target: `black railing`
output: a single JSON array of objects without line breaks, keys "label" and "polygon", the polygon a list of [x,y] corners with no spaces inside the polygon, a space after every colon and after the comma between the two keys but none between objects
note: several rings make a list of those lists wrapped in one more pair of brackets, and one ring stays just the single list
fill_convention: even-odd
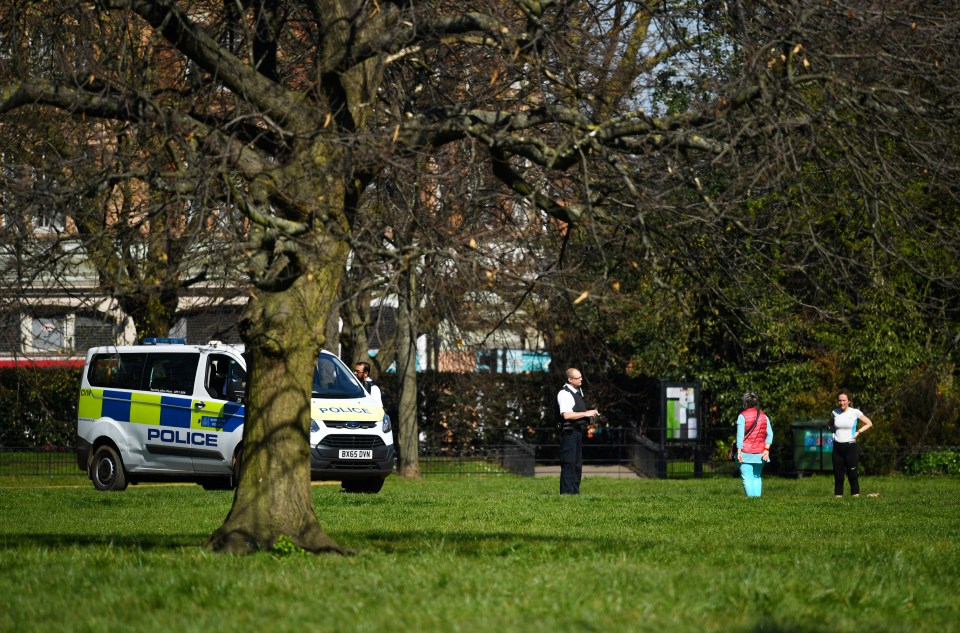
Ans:
[{"label": "black railing", "polygon": [[[722,458],[718,449],[711,447],[710,452],[698,445],[663,446],[635,432],[628,432],[620,442],[599,443],[586,441],[584,452],[584,468],[617,466],[616,472],[652,478],[693,478],[737,475],[737,465]],[[554,471],[559,464],[556,440],[542,437],[538,443],[505,434],[497,444],[479,444],[464,448],[449,446],[421,446],[419,458],[421,471],[426,478],[435,475],[485,475],[514,474],[527,477]],[[899,473],[908,475],[927,474],[960,475],[960,447],[875,448],[861,445],[861,473],[868,475]],[[0,476],[85,476],[78,466],[73,447],[45,448],[0,448]],[[771,462],[765,470],[765,474],[793,477],[832,472],[832,456],[827,446],[812,447],[795,444],[775,444]]]},{"label": "black railing", "polygon": [[629,435],[629,463],[638,474],[653,478],[665,476],[665,460],[660,446],[647,438],[634,432]]},{"label": "black railing", "polygon": [[530,477],[535,476],[536,468],[536,460],[535,458],[536,450],[534,445],[530,444],[519,438],[509,435],[504,438],[506,442],[503,454],[502,463],[505,468],[517,475]]},{"label": "black railing", "polygon": [[85,475],[78,467],[76,453],[72,447],[64,447],[53,449],[41,448],[6,448],[0,447],[0,476],[42,476]]},{"label": "black railing", "polygon": [[464,476],[473,475],[493,475],[508,474],[512,471],[504,464],[506,450],[504,445],[483,445],[483,446],[458,449],[446,446],[440,447],[431,447],[421,446],[418,458],[422,476],[427,477],[442,475]]}]

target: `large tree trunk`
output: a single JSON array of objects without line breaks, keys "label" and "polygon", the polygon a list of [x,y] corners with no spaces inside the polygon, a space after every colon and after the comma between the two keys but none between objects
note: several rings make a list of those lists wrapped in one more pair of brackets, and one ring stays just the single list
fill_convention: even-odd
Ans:
[{"label": "large tree trunk", "polygon": [[399,425],[399,475],[408,478],[420,478],[418,451],[419,437],[417,418],[416,335],[417,329],[416,322],[417,308],[416,271],[409,265],[401,274],[398,302],[398,341],[397,346],[398,374],[400,390],[398,411]]},{"label": "large tree trunk", "polygon": [[249,384],[258,386],[248,392],[239,481],[232,508],[223,525],[211,535],[206,546],[214,551],[241,554],[271,548],[280,536],[287,536],[296,545],[310,552],[345,552],[321,528],[313,507],[310,480],[309,447],[310,406],[312,378],[317,356],[322,345],[324,326],[339,285],[342,268],[327,265],[325,269],[316,268],[312,274],[301,275],[289,288],[273,292],[258,291],[250,300],[241,323],[241,330],[249,358]]}]

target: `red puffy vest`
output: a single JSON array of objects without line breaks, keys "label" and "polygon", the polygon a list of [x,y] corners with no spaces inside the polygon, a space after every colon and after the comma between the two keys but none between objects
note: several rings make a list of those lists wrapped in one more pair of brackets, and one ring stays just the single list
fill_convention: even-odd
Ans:
[{"label": "red puffy vest", "polygon": [[763,453],[765,446],[765,440],[767,433],[767,416],[755,407],[742,411],[745,421],[744,429],[745,435],[742,448],[743,452],[759,454]]}]

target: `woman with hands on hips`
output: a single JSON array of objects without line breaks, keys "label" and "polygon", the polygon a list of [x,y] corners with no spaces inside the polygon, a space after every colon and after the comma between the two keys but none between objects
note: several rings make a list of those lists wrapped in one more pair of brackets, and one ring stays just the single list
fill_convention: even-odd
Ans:
[{"label": "woman with hands on hips", "polygon": [[[845,475],[850,483],[850,492],[853,497],[858,497],[860,491],[858,470],[859,458],[859,451],[856,440],[861,434],[873,426],[873,422],[858,409],[851,406],[851,396],[847,390],[840,390],[838,394],[838,407],[831,412],[830,429],[833,433],[833,442],[832,461],[834,473],[834,487],[835,497],[839,498],[843,496]],[[858,429],[858,421],[863,425]]]},{"label": "woman with hands on hips", "polygon": [[762,483],[761,475],[764,464],[770,461],[769,451],[773,440],[773,430],[768,417],[759,407],[760,402],[757,393],[749,392],[743,395],[744,410],[739,414],[737,421],[737,458],[746,497],[761,497]]}]

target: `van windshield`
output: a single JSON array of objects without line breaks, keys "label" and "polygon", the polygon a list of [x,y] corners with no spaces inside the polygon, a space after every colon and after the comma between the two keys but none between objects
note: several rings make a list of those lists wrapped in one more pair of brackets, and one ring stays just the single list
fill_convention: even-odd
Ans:
[{"label": "van windshield", "polygon": [[347,399],[360,398],[366,395],[366,391],[345,365],[333,356],[321,354],[318,359],[313,378],[313,397],[326,398],[338,398]]}]

